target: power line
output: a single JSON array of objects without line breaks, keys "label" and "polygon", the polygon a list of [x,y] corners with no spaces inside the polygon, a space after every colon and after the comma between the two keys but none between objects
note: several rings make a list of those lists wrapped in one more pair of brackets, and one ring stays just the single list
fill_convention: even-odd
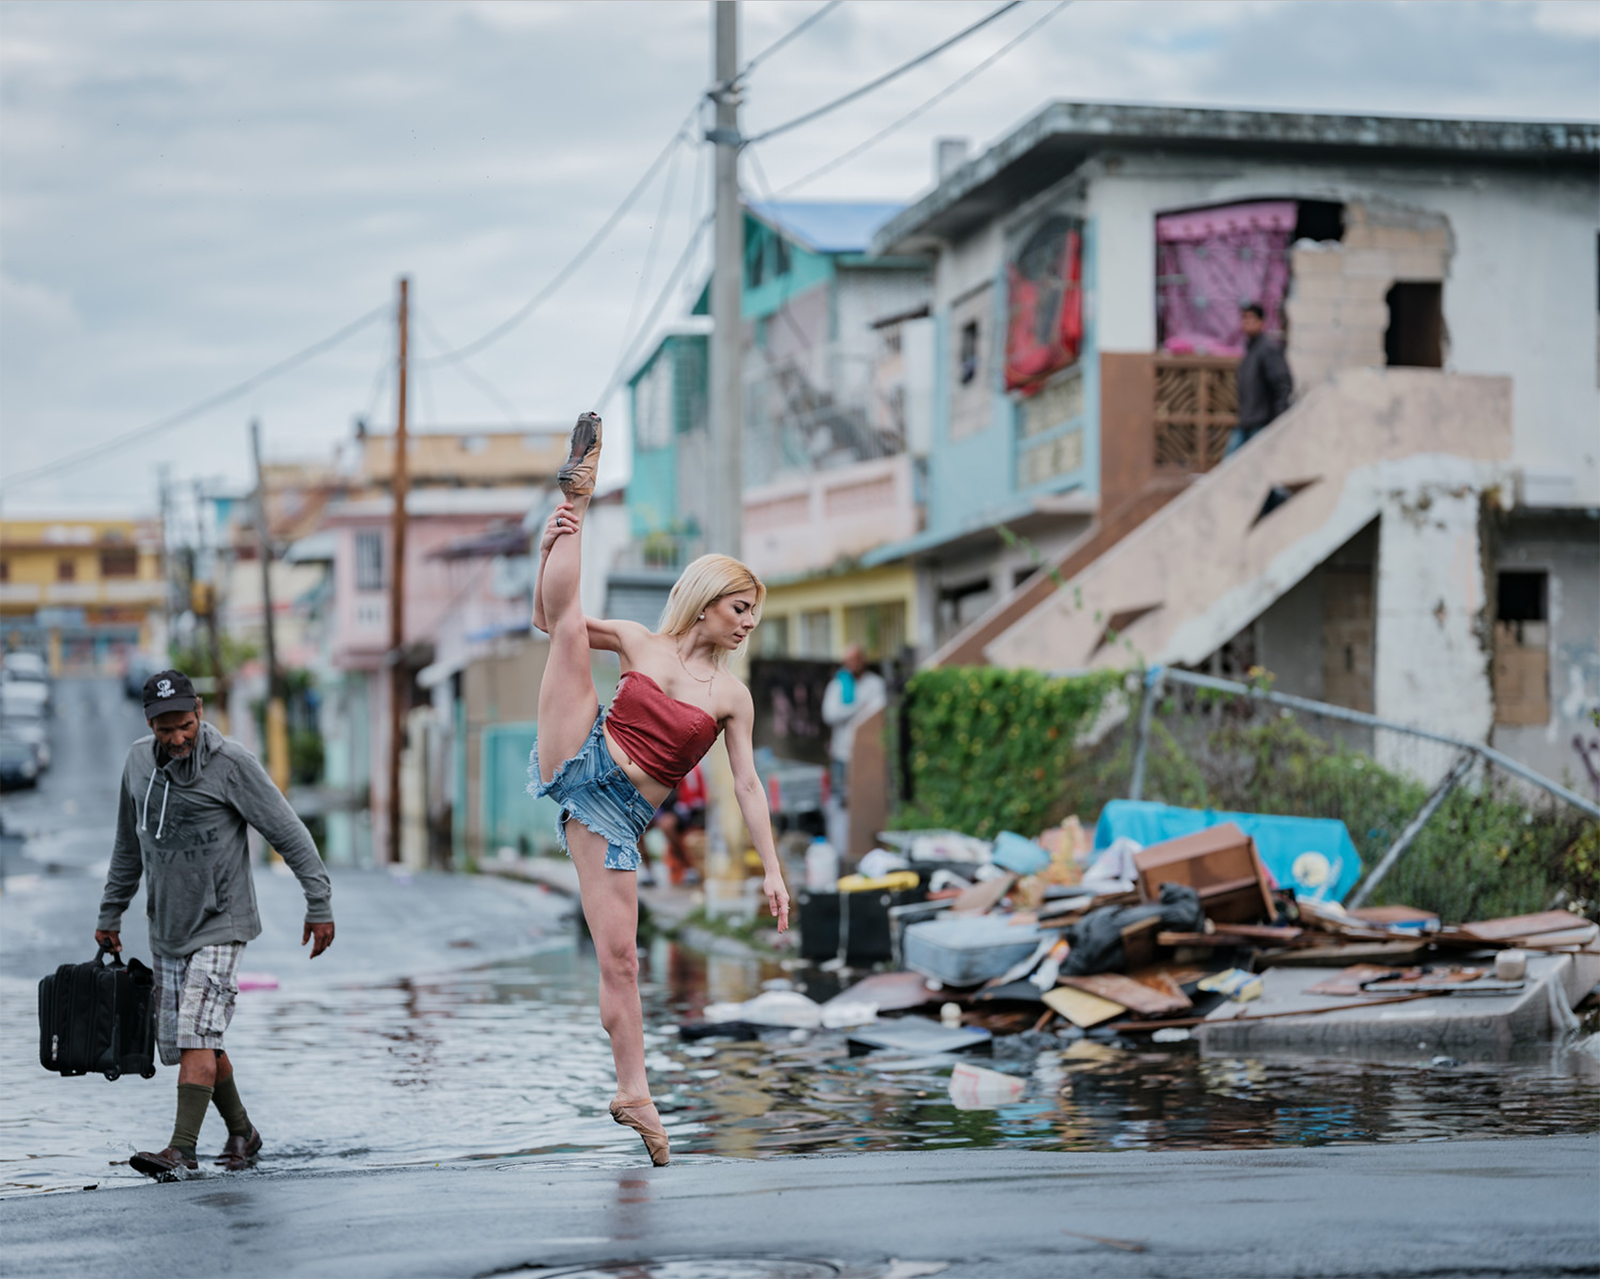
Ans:
[{"label": "power line", "polygon": [[746,145],[761,142],[815,120],[887,84],[953,46],[1020,5],[1023,0],[1008,0],[981,19],[937,45],[887,73],[839,98],[745,140]]},{"label": "power line", "polygon": [[[475,370],[462,359],[451,363],[454,370],[488,397],[505,416],[509,425],[519,424],[519,415],[509,399],[488,379]],[[440,351],[450,350],[450,344],[440,333],[426,313],[413,305],[412,312],[432,344]]]},{"label": "power line", "polygon": [[437,364],[457,361],[490,345],[517,327],[560,289],[605,240],[648,187],[667,160],[685,140],[686,131],[700,111],[700,97],[641,178],[596,232],[541,290],[507,319],[464,346],[418,363]]},{"label": "power line", "polygon": [[856,146],[781,189],[777,194],[783,196],[795,191],[858,156],[917,118],[958,90],[1023,42],[1072,4],[1074,0],[1062,0],[1041,18],[964,74],[907,114]]},{"label": "power line", "polygon": [[691,237],[678,261],[669,275],[644,322],[625,346],[623,357],[619,360],[602,393],[593,403],[598,407],[617,389],[633,359],[640,338],[651,330],[673,289],[690,263],[706,231],[713,223],[713,215],[706,214],[691,233]]},{"label": "power line", "polygon": [[[664,184],[661,204],[656,217],[624,331],[625,335],[632,331],[647,290],[660,240],[670,211],[671,198],[675,190],[677,173],[681,154],[681,150],[675,152]],[[627,351],[625,346],[619,356]]]},{"label": "power line", "polygon": [[803,20],[793,28],[746,62],[734,78],[736,82],[744,79],[761,63],[804,32],[841,4],[843,0],[830,0],[826,4]]},{"label": "power line", "polygon": [[57,471],[70,468],[88,460],[97,460],[129,445],[154,436],[229,402],[307,362],[344,341],[372,323],[391,314],[390,305],[383,304],[333,334],[229,388],[178,412],[53,461],[0,479],[0,489],[7,489],[25,484]]}]

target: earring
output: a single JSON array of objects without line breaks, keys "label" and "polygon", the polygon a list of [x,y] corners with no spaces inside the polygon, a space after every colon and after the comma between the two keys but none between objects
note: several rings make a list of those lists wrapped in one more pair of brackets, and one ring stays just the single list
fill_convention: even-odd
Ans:
[{"label": "earring", "polygon": [[705,620],[705,613],[701,612],[698,616],[698,620]]}]

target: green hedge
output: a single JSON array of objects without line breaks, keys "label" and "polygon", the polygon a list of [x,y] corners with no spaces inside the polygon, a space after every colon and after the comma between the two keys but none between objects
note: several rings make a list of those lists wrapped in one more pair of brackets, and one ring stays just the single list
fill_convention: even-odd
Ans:
[{"label": "green hedge", "polygon": [[904,717],[903,732],[891,732],[891,739],[905,742],[905,757],[899,760],[902,776],[909,776],[911,794],[890,819],[895,829],[950,828],[988,839],[1006,828],[1031,837],[1068,813],[1064,785],[1081,736],[1094,722],[1110,696],[1120,696],[1121,674],[1110,672],[1067,678],[1051,678],[1034,671],[980,667],[930,669],[911,678],[897,714]]}]

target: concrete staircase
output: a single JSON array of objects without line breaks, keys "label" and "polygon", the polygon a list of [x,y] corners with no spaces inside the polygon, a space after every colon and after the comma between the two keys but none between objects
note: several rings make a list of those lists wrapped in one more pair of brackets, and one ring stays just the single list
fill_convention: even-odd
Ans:
[{"label": "concrete staircase", "polygon": [[[1204,660],[1375,518],[1383,518],[1377,600],[1379,643],[1432,646],[1448,658],[1437,663],[1439,680],[1483,657],[1479,623],[1484,596],[1478,525],[1484,496],[1510,481],[1511,403],[1509,379],[1464,376],[1420,369],[1351,369],[1333,375],[1264,432],[1085,564],[1071,564],[1066,589],[1041,589],[981,646],[981,658],[998,665],[1058,670],[1128,666],[1142,661],[1191,664]],[[1443,691],[1425,688],[1430,676],[1390,660],[1390,674],[1414,684],[1389,704]],[[1474,705],[1465,714],[1476,730],[1487,708]],[[1266,511],[1273,489],[1288,499]],[[1386,701],[1380,668],[1377,702]]]}]

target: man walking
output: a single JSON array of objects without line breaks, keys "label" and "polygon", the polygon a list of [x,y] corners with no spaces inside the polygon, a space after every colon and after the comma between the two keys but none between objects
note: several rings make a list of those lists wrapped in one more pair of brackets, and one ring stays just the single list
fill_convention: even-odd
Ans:
[{"label": "man walking", "polygon": [[1246,350],[1237,368],[1238,426],[1231,434],[1226,452],[1231,454],[1285,411],[1289,405],[1293,388],[1292,378],[1281,346],[1266,336],[1263,307],[1249,302],[1240,309],[1240,323],[1246,338]]},{"label": "man walking", "polygon": [[236,977],[244,945],[261,933],[249,860],[246,826],[254,826],[281,855],[302,884],[308,907],[301,945],[312,942],[311,959],[321,954],[334,940],[330,882],[311,837],[256,758],[202,719],[203,706],[188,677],[167,669],[148,678],[143,689],[144,714],[153,734],[133,743],[124,766],[115,841],[95,935],[96,941],[120,954],[120,919],[145,875],[149,937],[154,960],[158,1047],[163,1064],[179,1066],[176,1124],[166,1149],[134,1154],[130,1166],[160,1180],[197,1167],[198,1138],[208,1105],[215,1104],[229,1134],[217,1163],[234,1170],[248,1166],[263,1144],[243,1105],[223,1042],[237,993]]},{"label": "man walking", "polygon": [[821,711],[823,720],[830,728],[830,796],[826,817],[829,841],[841,858],[847,855],[849,846],[848,809],[849,802],[848,787],[849,769],[857,726],[863,719],[886,704],[887,694],[883,677],[868,669],[864,652],[860,645],[852,643],[846,647],[841,668],[831,679],[825,690]]}]

